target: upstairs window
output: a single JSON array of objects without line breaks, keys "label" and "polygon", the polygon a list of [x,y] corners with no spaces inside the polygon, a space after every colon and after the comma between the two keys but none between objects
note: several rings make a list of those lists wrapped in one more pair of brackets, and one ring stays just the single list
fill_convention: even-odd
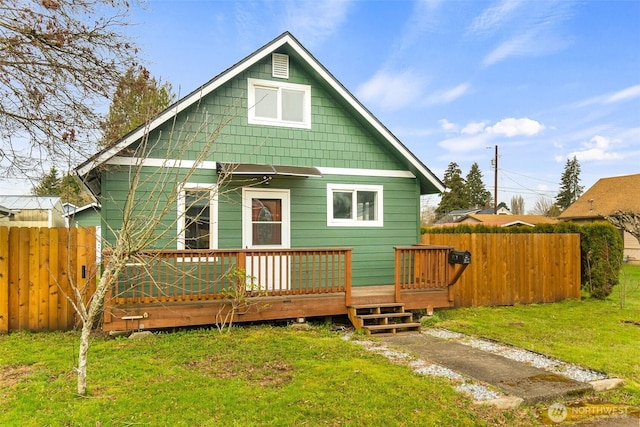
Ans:
[{"label": "upstairs window", "polygon": [[359,185],[328,184],[327,189],[327,226],[352,226],[379,227],[383,226],[383,186]]},{"label": "upstairs window", "polygon": [[311,128],[311,86],[254,79],[248,79],[248,123],[255,124],[302,128]]}]

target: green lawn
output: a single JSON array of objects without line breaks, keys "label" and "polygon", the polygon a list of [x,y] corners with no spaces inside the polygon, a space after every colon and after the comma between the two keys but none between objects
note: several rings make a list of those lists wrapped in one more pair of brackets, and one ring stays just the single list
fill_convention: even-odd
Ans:
[{"label": "green lawn", "polygon": [[235,328],[230,335],[221,335],[215,330],[199,330],[159,334],[141,340],[94,338],[90,354],[89,379],[90,396],[82,398],[76,395],[73,365],[77,347],[77,335],[73,333],[17,333],[0,337],[0,426],[250,426],[254,425],[291,426],[407,426],[454,425],[467,426],[505,424],[531,425],[531,414],[526,411],[501,412],[472,405],[468,398],[455,392],[446,380],[416,375],[405,365],[394,365],[382,356],[371,353],[322,325],[306,331],[263,326],[259,327]]},{"label": "green lawn", "polygon": [[[320,326],[307,330],[263,326],[234,328],[230,335],[221,335],[214,329],[155,334],[143,340],[113,339],[97,335],[92,341],[89,370],[89,397],[76,396],[74,366],[78,342],[77,333],[17,333],[0,336],[0,426],[132,426],[136,425],[159,426],[321,426],[536,425],[532,407],[502,412],[471,404],[468,398],[455,392],[447,380],[416,375],[407,366],[393,364],[389,360],[342,339],[342,335]],[[640,267],[625,269],[626,296],[625,307],[621,307],[619,289],[606,301],[586,299],[555,304],[450,310],[436,312],[429,324],[520,346],[627,379],[626,388],[606,394],[608,401],[640,406]]]},{"label": "green lawn", "polygon": [[[640,407],[640,267],[625,266],[621,278],[622,285],[615,288],[611,296],[605,300],[584,299],[566,301],[561,303],[507,307],[486,307],[438,311],[429,324],[480,337],[486,337],[548,355],[626,379],[627,384],[623,391],[611,397]],[[624,307],[621,307],[621,296],[624,301]],[[627,292],[621,292],[625,285]]]}]

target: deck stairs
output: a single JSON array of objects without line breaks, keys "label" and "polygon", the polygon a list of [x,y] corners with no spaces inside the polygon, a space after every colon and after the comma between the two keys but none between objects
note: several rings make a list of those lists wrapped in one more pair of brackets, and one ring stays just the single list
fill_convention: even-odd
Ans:
[{"label": "deck stairs", "polygon": [[421,323],[414,322],[413,313],[405,311],[403,303],[376,303],[374,304],[352,305],[348,307],[348,316],[356,330],[364,330],[367,335],[376,335],[381,336],[414,333],[420,332]]}]

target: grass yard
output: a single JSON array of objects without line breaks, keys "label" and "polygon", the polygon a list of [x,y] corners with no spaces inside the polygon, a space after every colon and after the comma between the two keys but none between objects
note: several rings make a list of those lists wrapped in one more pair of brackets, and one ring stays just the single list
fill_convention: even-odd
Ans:
[{"label": "grass yard", "polygon": [[0,337],[0,426],[242,426],[420,426],[532,425],[531,412],[527,410],[504,412],[472,405],[469,399],[455,392],[446,380],[416,375],[405,365],[394,365],[382,356],[371,353],[323,326],[302,330],[286,327],[260,327],[234,328],[231,334],[221,335],[215,330],[197,330],[156,334],[141,340],[94,337],[90,352],[89,379],[90,396],[82,398],[75,394],[74,362],[77,348],[77,333],[16,333]]},{"label": "grass yard", "polygon": [[[342,338],[342,334],[322,325],[306,330],[284,327],[235,327],[231,334],[220,335],[216,329],[158,333],[141,340],[97,336],[93,338],[89,366],[89,397],[77,397],[74,366],[78,342],[77,333],[17,333],[0,336],[0,426],[166,426],[409,426],[448,425],[465,426],[492,425],[526,426],[539,424],[534,415],[535,407],[502,412],[486,407],[473,405],[467,397],[456,393],[447,380],[417,375],[404,365],[397,365]],[[587,299],[540,305],[447,310],[438,312],[430,319],[429,324],[522,347],[625,378],[628,384],[622,389],[604,394],[609,402],[640,407],[640,267],[626,267],[623,279],[627,291],[621,299],[620,287],[605,301]]]},{"label": "grass yard", "polygon": [[625,266],[621,278],[621,285],[615,288],[611,296],[604,301],[591,299],[565,301],[561,303],[507,307],[487,307],[460,309],[437,312],[428,324],[467,334],[496,340],[548,355],[626,379],[627,383],[624,389],[611,393],[608,397],[615,401],[640,407],[640,267]]}]

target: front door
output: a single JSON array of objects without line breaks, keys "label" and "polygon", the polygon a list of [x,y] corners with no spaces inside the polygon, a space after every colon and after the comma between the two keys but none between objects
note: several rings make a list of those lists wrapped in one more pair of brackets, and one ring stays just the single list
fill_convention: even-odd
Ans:
[{"label": "front door", "polygon": [[[289,190],[277,189],[256,189],[244,188],[243,193],[243,202],[242,206],[243,218],[243,247],[251,249],[285,249],[290,248],[290,197]],[[254,279],[254,283],[258,285],[258,289],[270,291],[290,289],[290,277],[289,256],[265,255],[247,257],[246,264],[246,272],[249,280]]]}]

